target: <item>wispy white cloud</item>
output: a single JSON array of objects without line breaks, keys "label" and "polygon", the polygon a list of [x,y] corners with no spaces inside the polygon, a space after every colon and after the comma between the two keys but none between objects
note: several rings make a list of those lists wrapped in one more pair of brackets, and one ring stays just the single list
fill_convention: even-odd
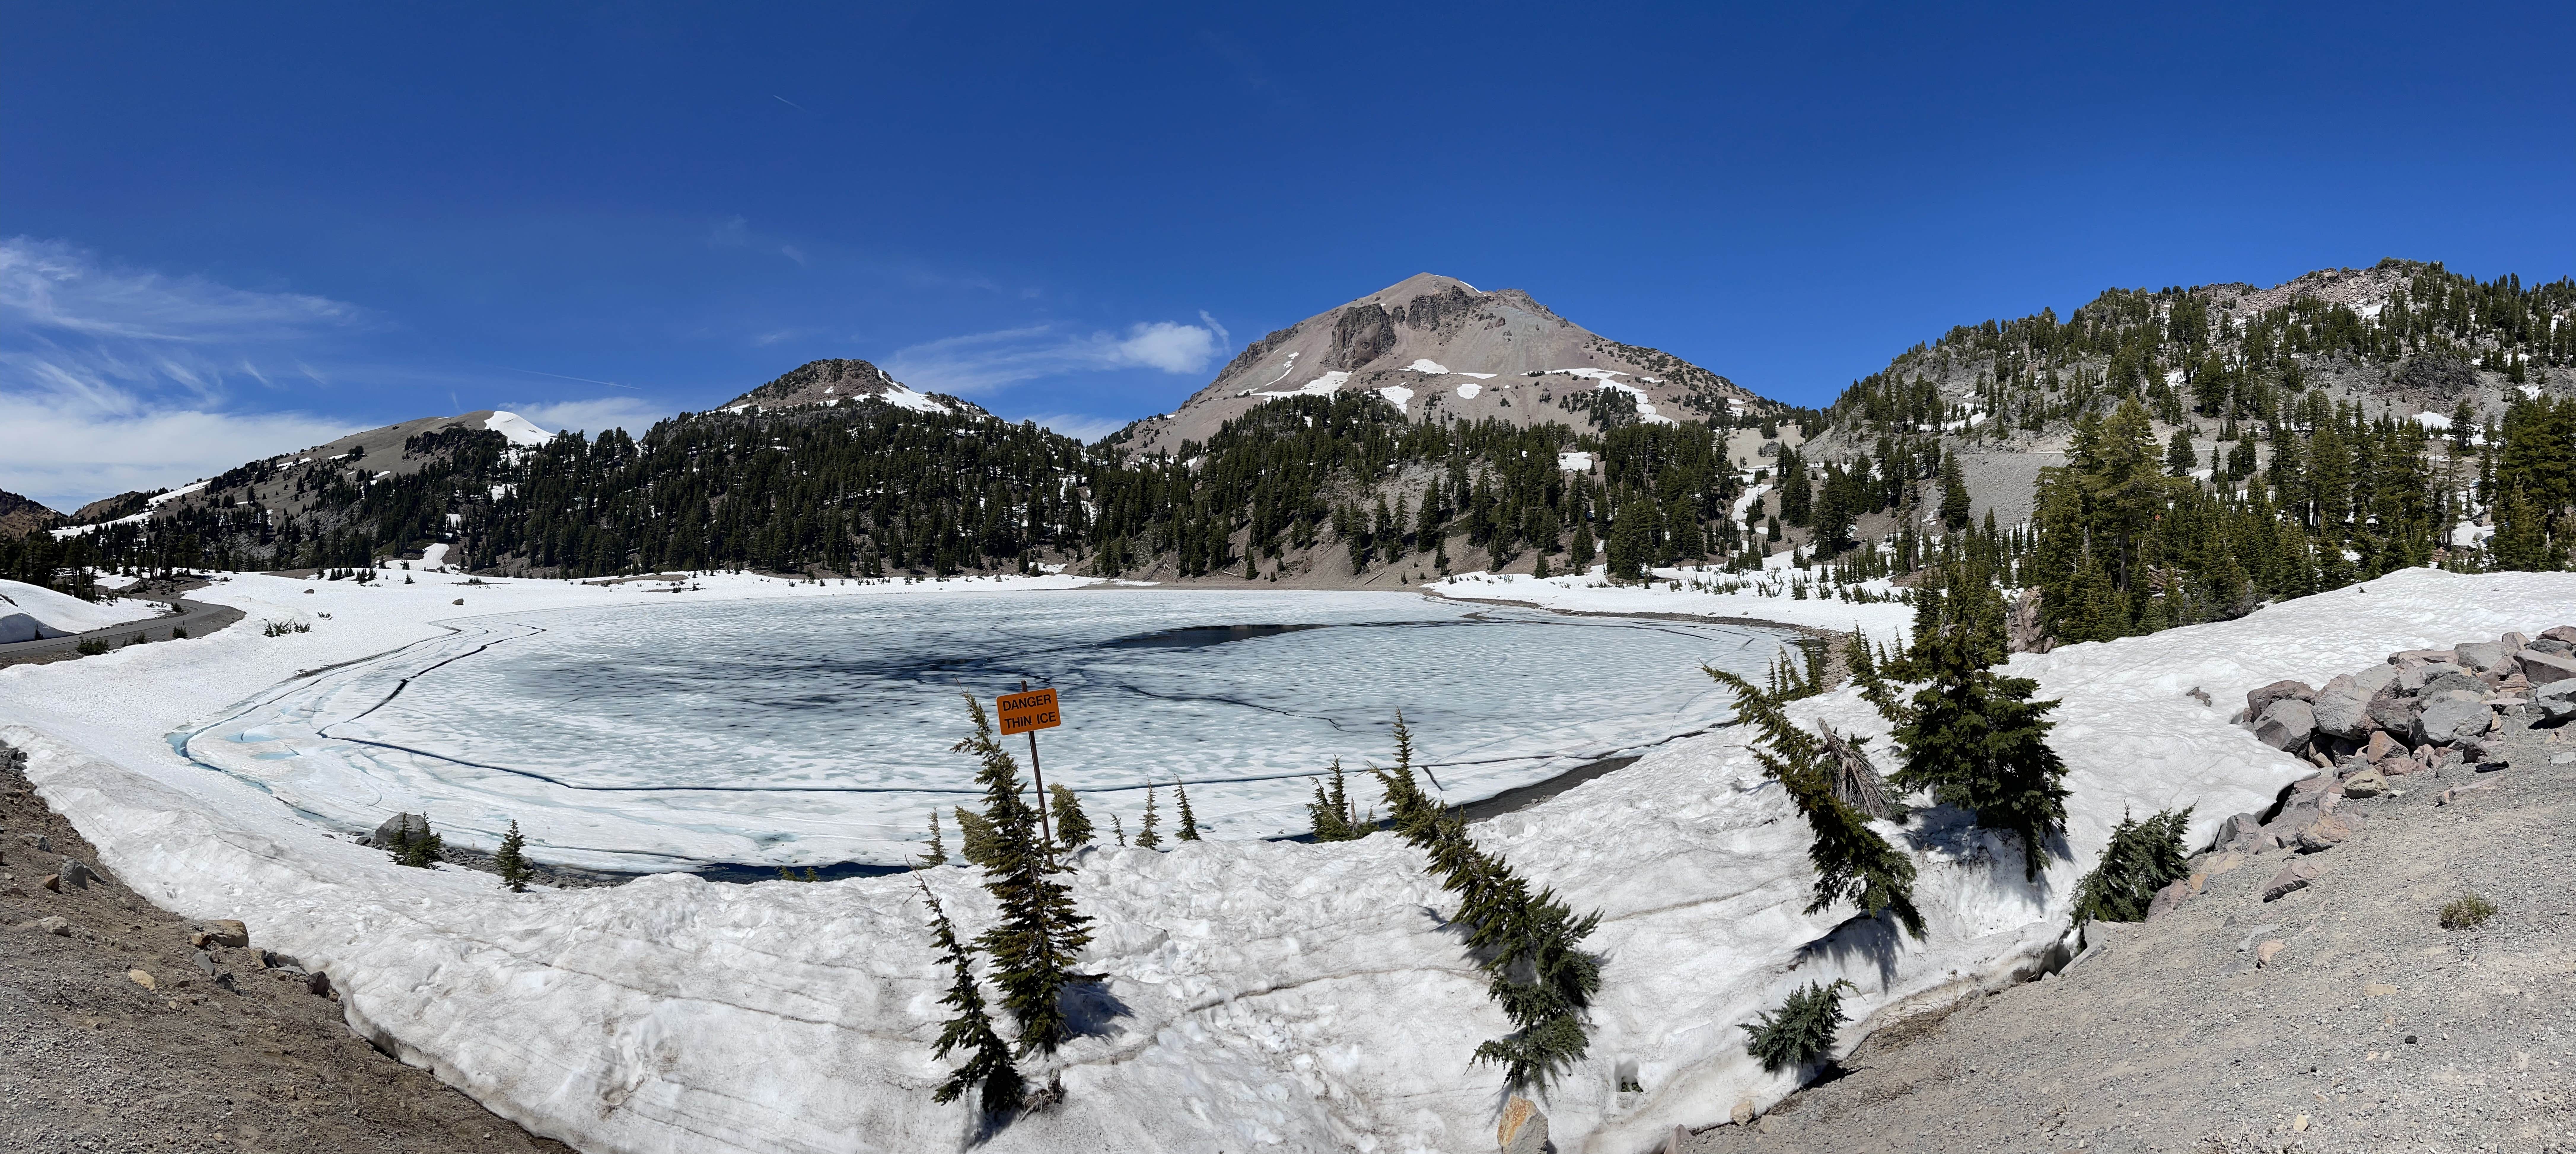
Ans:
[{"label": "wispy white cloud", "polygon": [[107,413],[72,398],[32,396],[0,390],[0,429],[6,429],[7,452],[0,454],[0,490],[14,491],[66,512],[101,497],[125,491],[169,487],[213,475],[253,459],[328,442],[362,427],[307,413],[236,414],[192,408],[149,408],[123,413]]},{"label": "wispy white cloud", "polygon": [[229,400],[236,385],[271,393],[282,376],[326,381],[297,351],[369,322],[363,309],[319,296],[244,290],[206,280],[117,266],[77,246],[18,236],[0,241],[0,427],[6,438],[0,457],[0,486],[66,508],[120,491],[177,484],[262,456],[326,441],[351,430],[341,421],[304,412],[241,414]]},{"label": "wispy white cloud", "polygon": [[886,362],[887,372],[915,387],[965,395],[984,393],[1016,382],[1061,374],[1145,367],[1174,375],[1204,372],[1230,344],[1221,327],[1203,313],[1204,326],[1162,321],[1137,323],[1123,333],[1070,333],[1051,325],[1031,326],[942,339],[897,350]]},{"label": "wispy white cloud", "polygon": [[633,435],[640,435],[654,423],[672,414],[660,407],[637,397],[612,396],[583,400],[506,402],[496,407],[522,416],[549,430],[569,429],[594,436],[610,428],[621,428]]},{"label": "wispy white cloud", "polygon": [[85,250],[60,242],[17,237],[0,241],[0,330],[48,331],[73,336],[190,344],[244,342],[304,333],[320,326],[344,325],[361,318],[357,307],[317,296],[242,290],[197,278],[112,267]]}]

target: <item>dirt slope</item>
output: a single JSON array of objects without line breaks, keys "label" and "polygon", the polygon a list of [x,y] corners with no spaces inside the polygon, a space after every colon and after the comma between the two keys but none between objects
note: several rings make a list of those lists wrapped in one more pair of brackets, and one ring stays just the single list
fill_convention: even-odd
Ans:
[{"label": "dirt slope", "polygon": [[[2091,949],[2058,975],[1959,1005],[1942,1020],[1918,1020],[1872,1036],[1841,1063],[1846,1073],[1794,1096],[1754,1123],[1707,1130],[1683,1146],[1689,1153],[1906,1151],[2576,1151],[2576,834],[2576,740],[2557,731],[2517,731],[2505,745],[2511,768],[2486,775],[2461,766],[2394,779],[2404,795],[2345,801],[2367,824],[2340,847],[2305,857],[2291,850],[2196,859],[2205,892],[2147,923],[2093,927]],[[2438,923],[2443,904],[2474,890],[2502,911],[2477,929],[2445,930]],[[2294,857],[2324,871],[2307,887],[2264,902],[2265,885]],[[2255,964],[2267,941],[2281,943],[2266,965]]]},{"label": "dirt slope", "polygon": [[[95,853],[67,822],[50,812],[15,769],[14,751],[0,745],[0,980],[0,1149],[16,1154],[83,1154],[154,1150],[274,1152],[278,1154],[361,1151],[473,1154],[569,1149],[531,1136],[431,1076],[386,1057],[350,1032],[333,997],[309,991],[306,977],[267,965],[257,945],[203,951],[224,982],[202,971],[188,936],[203,926],[156,908],[110,878],[48,890],[41,879],[62,876],[71,861],[95,863]],[[150,975],[153,989],[137,983],[128,971]]]}]

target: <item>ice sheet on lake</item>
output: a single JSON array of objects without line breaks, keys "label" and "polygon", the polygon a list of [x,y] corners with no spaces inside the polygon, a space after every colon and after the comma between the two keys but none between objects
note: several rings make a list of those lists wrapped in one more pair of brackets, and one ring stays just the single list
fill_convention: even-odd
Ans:
[{"label": "ice sheet on lake", "polygon": [[[1041,738],[1046,779],[1082,791],[1098,825],[1118,811],[1133,828],[1149,784],[1187,781],[1194,812],[1211,837],[1267,837],[1304,831],[1312,776],[1338,755],[1352,771],[1391,754],[1390,720],[1402,708],[1439,783],[1460,802],[1535,782],[1602,756],[1704,729],[1731,714],[1701,663],[1758,676],[1787,635],[1773,630],[1648,620],[1579,618],[1386,593],[1224,593],[1148,591],[1050,597],[965,593],[897,599],[715,605],[683,617],[614,609],[550,611],[458,622],[460,633],[288,686],[187,737],[187,756],[257,783],[288,804],[346,828],[369,828],[393,810],[423,810],[480,843],[516,819],[546,857],[608,868],[659,868],[703,862],[810,864],[852,860],[894,863],[918,852],[928,812],[974,801],[973,761],[949,748],[969,727],[961,692],[987,699],[1026,680],[1059,688],[1069,724]],[[1210,634],[1210,628],[1279,624],[1322,628]]]}]

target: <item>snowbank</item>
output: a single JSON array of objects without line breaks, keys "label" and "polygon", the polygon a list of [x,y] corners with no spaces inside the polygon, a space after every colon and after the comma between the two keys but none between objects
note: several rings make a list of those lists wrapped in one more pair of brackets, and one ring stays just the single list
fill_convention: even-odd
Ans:
[{"label": "snowbank", "polygon": [[[1613,585],[1601,565],[1584,574],[1537,579],[1525,574],[1462,573],[1424,586],[1433,593],[1450,598],[1523,603],[1557,611],[1626,614],[1675,613],[1706,617],[1759,620],[1843,632],[1859,629],[1875,643],[1900,646],[1909,635],[1914,609],[1898,602],[1857,603],[1835,599],[1821,582],[1807,583],[1808,574],[1785,568],[1789,553],[1774,555],[1783,567],[1758,573],[1733,574],[1722,569],[1658,568],[1649,570],[1657,580],[1640,584]],[[1851,588],[1893,597],[1895,588],[1882,580],[1856,583]],[[1792,588],[1806,586],[1807,598],[1793,597]],[[1745,586],[1741,592],[1711,591],[1736,585]]]},{"label": "snowbank", "polygon": [[159,616],[164,608],[158,603],[126,598],[110,598],[93,603],[35,585],[0,578],[0,644],[63,636]]},{"label": "snowbank", "polygon": [[540,446],[551,440],[552,435],[522,416],[506,411],[495,411],[484,422],[485,430],[502,434],[513,446]]},{"label": "snowbank", "polygon": [[[989,925],[993,908],[963,868],[823,884],[718,885],[672,874],[609,890],[507,895],[486,875],[408,870],[303,823],[245,784],[178,764],[159,739],[166,728],[228,704],[228,691],[429,634],[454,584],[296,593],[291,582],[243,577],[211,595],[259,612],[333,609],[313,634],[269,639],[248,628],[61,665],[0,670],[0,739],[29,748],[29,775],[133,887],[188,915],[243,917],[258,941],[329,968],[353,1025],[530,1128],[600,1151],[833,1151],[949,1148],[966,1134],[964,1107],[930,1104],[940,979],[913,883],[926,882],[970,931]],[[1739,1100],[1769,1103],[1792,1088],[1744,1055],[1741,1023],[1805,980],[1851,977],[1861,1016],[2009,979],[2062,937],[2070,889],[2124,811],[2190,804],[2204,839],[2226,815],[2259,806],[2308,769],[2226,722],[2245,689],[2378,662],[2386,652],[2576,622],[2576,574],[2459,575],[2416,569],[2226,622],[2012,660],[2062,702],[2054,741],[2071,766],[2070,856],[2025,886],[2007,848],[1932,810],[1908,828],[1930,940],[1900,942],[1838,910],[1806,917],[1805,829],[1729,732],[1665,746],[1624,770],[1477,829],[1524,873],[1605,916],[1593,943],[1609,957],[1590,1058],[1560,1080],[1546,1102],[1561,1151],[1644,1149],[1674,1125],[1722,1122]],[[1500,1100],[1495,1072],[1467,1055],[1504,1026],[1436,911],[1451,909],[1412,851],[1383,836],[1345,845],[1195,842],[1168,852],[1089,852],[1075,877],[1079,904],[1098,921],[1084,967],[1109,977],[1082,1015],[1099,1029],[1065,1051],[1067,1103],[1002,1131],[991,1150],[1484,1150]],[[464,591],[477,613],[629,595],[603,589],[511,584]],[[1827,717],[1885,743],[1885,726],[1848,690],[1795,705],[1801,718]],[[1619,597],[1634,612],[1649,591],[1570,589],[1551,598]],[[1643,1090],[1620,1093],[1612,1072],[1631,1061]],[[1765,607],[1835,604],[1760,598]]]}]

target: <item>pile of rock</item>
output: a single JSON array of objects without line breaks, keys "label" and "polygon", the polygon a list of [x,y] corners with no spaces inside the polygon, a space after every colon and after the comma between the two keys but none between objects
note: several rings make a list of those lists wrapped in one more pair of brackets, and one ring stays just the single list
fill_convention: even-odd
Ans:
[{"label": "pile of rock", "polygon": [[2509,632],[2497,641],[2463,644],[2447,650],[2408,650],[2391,654],[2386,664],[2330,680],[2320,689],[2298,681],[2280,681],[2251,691],[2240,719],[2265,743],[2346,775],[2369,768],[2387,778],[2432,768],[2447,760],[2492,764],[2491,735],[2508,716],[2541,727],[2576,719],[2576,627],[2562,626],[2547,630],[2535,639]]},{"label": "pile of rock", "polygon": [[[2336,847],[2365,826],[2365,816],[2343,802],[2392,794],[2396,778],[2461,765],[2484,772],[2504,769],[2501,736],[2508,720],[2548,728],[2576,718],[2576,627],[2561,626],[2532,639],[2512,632],[2493,642],[2468,643],[2446,650],[2410,650],[2393,653],[2384,665],[2334,678],[2318,689],[2297,681],[2280,681],[2248,692],[2246,711],[2235,719],[2267,744],[2313,762],[2322,771],[2292,784],[2270,810],[2235,815],[2223,823],[2209,852],[2231,862],[2281,847],[2309,855]],[[2294,860],[2263,891],[2266,902],[2303,887],[2315,872]],[[2149,916],[2187,900],[2199,887],[2179,882],[2158,895]]]}]

